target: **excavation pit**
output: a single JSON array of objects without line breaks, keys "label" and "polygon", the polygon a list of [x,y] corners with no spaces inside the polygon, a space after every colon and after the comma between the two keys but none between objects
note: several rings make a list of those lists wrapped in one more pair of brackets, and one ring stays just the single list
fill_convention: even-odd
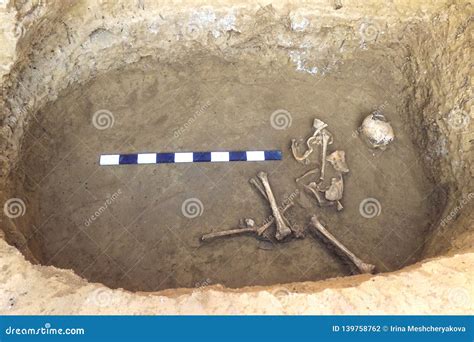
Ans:
[{"label": "excavation pit", "polygon": [[[454,248],[445,241],[470,234],[471,217],[463,215],[472,197],[472,148],[472,129],[465,85],[466,56],[459,52],[467,42],[465,30],[470,24],[462,11],[447,14],[459,25],[449,36],[455,58],[435,49],[441,25],[435,15],[420,19],[408,16],[402,24],[386,13],[386,17],[349,19],[334,9],[294,9],[288,13],[267,5],[255,11],[201,8],[189,9],[184,22],[171,12],[160,19],[141,18],[125,29],[110,18],[101,23],[91,20],[73,36],[52,31],[63,24],[52,19],[50,28],[32,25],[22,38],[24,53],[31,51],[31,65],[21,59],[10,74],[4,105],[16,122],[4,120],[5,124],[20,127],[10,138],[9,171],[5,181],[4,199],[19,198],[26,204],[24,216],[4,218],[6,240],[20,249],[31,261],[74,271],[79,277],[114,288],[149,292],[177,288],[192,288],[219,284],[229,288],[295,283],[354,275],[354,269],[313,235],[281,242],[267,241],[250,234],[201,242],[202,234],[237,227],[240,219],[251,218],[259,224],[272,214],[267,203],[248,181],[260,171],[267,171],[278,202],[291,198],[296,204],[285,214],[293,224],[305,228],[313,214],[319,215],[333,235],[366,262],[375,263],[378,272],[392,272]],[[343,211],[319,207],[296,178],[315,166],[298,164],[291,155],[290,139],[308,137],[315,117],[324,121],[335,138],[328,151],[345,150],[350,172],[344,176]],[[97,165],[101,153],[119,153],[254,150],[281,149],[283,161],[103,166]],[[395,140],[385,151],[369,149],[356,132],[364,117],[374,111],[382,111],[394,128]],[[448,76],[428,59],[440,53],[438,64],[454,63]],[[459,211],[459,225],[445,217],[461,201],[466,202]],[[40,46],[31,47],[27,43],[44,30],[51,30]],[[62,39],[68,58],[54,51],[55,39]],[[363,212],[366,201],[375,203],[375,214]],[[186,203],[194,203],[198,213],[186,211]],[[85,7],[57,10],[87,13]],[[456,82],[463,86],[454,93],[447,92]],[[316,22],[317,14],[325,13],[321,24]],[[446,240],[446,226],[454,226]]]},{"label": "excavation pit", "polygon": [[[321,214],[336,236],[363,258],[372,261],[380,271],[392,271],[418,260],[419,252],[434,217],[443,207],[439,199],[443,189],[430,182],[422,167],[421,153],[413,146],[409,132],[403,127],[403,114],[396,111],[400,91],[390,74],[390,66],[379,65],[377,73],[371,72],[374,62],[368,53],[361,53],[361,58],[346,62],[331,74],[322,76],[298,73],[291,63],[284,69],[249,68],[246,64],[230,63],[214,58],[198,57],[170,65],[138,65],[98,76],[87,84],[66,91],[54,102],[40,110],[25,139],[21,168],[32,191],[25,194],[29,203],[39,203],[35,221],[40,254],[38,259],[50,265],[72,269],[89,280],[127,289],[153,291],[175,287],[192,287],[203,282],[219,283],[229,287],[238,287],[323,279],[351,274],[349,270],[319,242],[309,236],[305,239],[278,244],[259,240],[252,236],[235,237],[200,243],[200,236],[208,232],[236,227],[241,218],[252,218],[260,225],[271,213],[270,208],[248,181],[261,170],[267,171],[279,203],[291,197],[297,204],[286,214],[297,226],[306,226],[312,214]],[[293,159],[289,146],[292,137],[306,137],[316,116],[327,123],[335,141],[328,149],[344,149],[351,170],[345,181],[344,211],[338,212],[331,208],[319,208],[302,186],[312,178],[296,183],[295,179],[315,165],[301,165]],[[98,155],[116,152],[254,150],[281,149],[283,161],[182,164],[98,166]],[[384,152],[368,148],[355,132],[366,114],[381,106],[397,133],[397,141]],[[359,207],[372,198],[376,213],[365,213]]]}]

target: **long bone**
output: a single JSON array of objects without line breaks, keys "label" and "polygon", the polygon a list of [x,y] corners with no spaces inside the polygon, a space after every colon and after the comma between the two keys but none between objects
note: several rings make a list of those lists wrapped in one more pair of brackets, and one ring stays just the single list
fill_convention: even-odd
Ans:
[{"label": "long bone", "polygon": [[267,174],[261,170],[257,175],[262,183],[269,202],[272,210],[276,225],[276,236],[275,236],[277,240],[282,240],[286,237],[291,234],[292,230],[288,226],[284,219],[282,214],[279,209],[277,204],[269,182]]},{"label": "long bone", "polygon": [[[250,179],[250,183],[256,187],[256,188],[266,200],[270,203],[266,192],[265,189],[256,179],[252,178]],[[295,231],[290,223],[287,218],[283,215],[282,216],[282,218],[287,226],[294,232],[296,232]],[[296,237],[302,237],[297,234],[298,236]],[[289,202],[292,204],[294,203]],[[282,213],[283,214],[283,210]]]},{"label": "long bone", "polygon": [[[206,241],[215,238],[241,234],[250,232],[255,233],[259,236],[263,236],[262,235],[275,221],[272,215],[265,223],[258,227],[251,227],[231,229],[217,232],[210,233],[206,234],[201,237],[201,241]],[[289,208],[293,206],[293,203],[289,203],[281,209],[282,213],[286,212]]]},{"label": "long bone", "polygon": [[349,250],[340,242],[322,225],[317,216],[312,216],[310,223],[310,227],[316,230],[321,234],[335,247],[343,254],[356,266],[360,273],[364,274],[369,273],[373,273],[375,270],[375,265],[369,264],[364,262],[360,259],[353,253]]},{"label": "long bone", "polygon": [[332,139],[333,139],[332,135],[328,130],[324,129],[323,129],[321,133],[322,153],[322,159],[320,176],[320,180],[323,181],[324,179],[326,163],[327,147],[330,144],[332,144]]}]

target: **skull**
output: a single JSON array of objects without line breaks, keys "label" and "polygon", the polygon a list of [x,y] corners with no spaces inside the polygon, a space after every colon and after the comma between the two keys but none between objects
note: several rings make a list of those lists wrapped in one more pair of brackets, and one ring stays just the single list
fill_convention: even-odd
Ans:
[{"label": "skull", "polygon": [[394,133],[391,125],[386,119],[382,113],[378,112],[374,112],[367,116],[363,121],[361,125],[358,130],[361,135],[363,140],[372,148],[379,148],[383,150],[394,140]]}]

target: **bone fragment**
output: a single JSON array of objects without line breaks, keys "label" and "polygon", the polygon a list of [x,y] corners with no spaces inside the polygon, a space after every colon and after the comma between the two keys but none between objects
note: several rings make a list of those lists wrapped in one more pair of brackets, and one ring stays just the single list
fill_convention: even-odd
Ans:
[{"label": "bone fragment", "polygon": [[257,176],[261,181],[264,187],[269,202],[272,210],[276,225],[276,239],[281,240],[290,235],[292,231],[285,222],[276,202],[275,198],[268,180],[268,175],[264,172],[259,172]]},{"label": "bone fragment", "polygon": [[306,185],[304,185],[305,189],[307,189],[310,193],[314,195],[314,196],[318,202],[318,204],[320,207],[324,207],[333,206],[334,204],[335,203],[326,200],[319,191],[315,182],[311,182],[310,184]]},{"label": "bone fragment", "polygon": [[330,201],[338,201],[342,199],[343,195],[343,180],[342,176],[338,176],[340,177],[335,177],[331,179],[331,184],[328,190],[325,191],[325,198]]},{"label": "bone fragment", "polygon": [[324,129],[328,126],[326,123],[316,118],[315,118],[313,122],[313,127],[315,130],[313,134],[314,138],[316,136]]},{"label": "bone fragment", "polygon": [[[267,194],[264,188],[256,179],[252,178],[251,177],[250,182],[251,184],[255,186],[266,200],[269,201]],[[291,225],[287,218],[283,215],[282,216],[282,217],[288,227],[293,230]],[[290,206],[294,204],[292,202]],[[282,207],[284,204],[283,202]],[[286,208],[286,205],[285,206]]]},{"label": "bone fragment", "polygon": [[341,150],[337,150],[330,154],[326,159],[333,167],[336,171],[343,173],[348,173],[349,169],[345,160],[345,152]]},{"label": "bone fragment", "polygon": [[310,226],[321,234],[336,248],[343,254],[356,266],[360,273],[366,274],[367,273],[373,273],[375,270],[375,265],[369,264],[364,262],[355,255],[350,251],[340,242],[322,225],[317,216],[312,216]]},{"label": "bone fragment", "polygon": [[296,177],[296,182],[299,182],[304,178],[312,174],[314,174],[318,172],[318,169],[314,169],[310,170],[301,176],[297,178]]},{"label": "bone fragment", "polygon": [[[270,217],[267,222],[263,222],[265,223],[259,227],[255,227],[250,221],[254,221],[251,219],[245,219],[245,223],[247,224],[247,227],[227,230],[211,233],[206,234],[201,237],[201,241],[206,241],[214,238],[227,236],[236,235],[249,232],[256,233],[260,237],[274,222],[274,218]],[[291,207],[294,203],[288,203],[281,211],[283,213]]]},{"label": "bone fragment", "polygon": [[330,132],[325,129],[324,128],[321,134],[322,134],[322,160],[321,167],[320,180],[323,181],[324,179],[326,162],[327,146],[332,143],[332,136]]},{"label": "bone fragment", "polygon": [[299,156],[297,150],[297,143],[295,139],[292,139],[291,143],[291,147],[292,153],[295,159],[299,162],[304,164],[308,164],[309,162],[308,158],[314,150],[313,148],[313,144],[318,142],[318,136],[328,125],[319,119],[315,118],[313,124],[314,131],[312,135],[306,140],[307,149],[302,156]]},{"label": "bone fragment", "polygon": [[206,234],[201,237],[201,240],[204,241],[219,237],[240,234],[248,232],[257,232],[257,228],[253,227],[250,227],[246,228],[241,228],[226,230],[212,233]]},{"label": "bone fragment", "polygon": [[306,140],[307,149],[302,156],[298,155],[296,139],[292,139],[291,144],[291,150],[294,157],[297,161],[302,163],[304,164],[308,164],[309,162],[308,158],[314,150],[312,145],[316,142],[316,138],[313,136],[312,136]]}]

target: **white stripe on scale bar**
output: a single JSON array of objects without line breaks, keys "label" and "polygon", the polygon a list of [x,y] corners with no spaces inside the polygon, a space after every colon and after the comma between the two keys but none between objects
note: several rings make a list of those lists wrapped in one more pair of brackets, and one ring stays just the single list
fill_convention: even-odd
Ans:
[{"label": "white stripe on scale bar", "polygon": [[100,158],[100,165],[119,165],[119,161],[120,155],[116,154],[112,155],[101,155]]},{"label": "white stripe on scale bar", "polygon": [[193,162],[193,153],[191,152],[185,152],[183,153],[175,153],[174,159],[175,163],[182,163],[189,162]]},{"label": "white stripe on scale bar", "polygon": [[211,152],[211,162],[228,162],[229,160],[229,152]]},{"label": "white stripe on scale bar", "polygon": [[156,164],[156,153],[141,153],[137,155],[137,164]]},{"label": "white stripe on scale bar", "polygon": [[247,151],[246,153],[247,157],[247,161],[264,161],[265,159],[265,152],[263,151]]}]

